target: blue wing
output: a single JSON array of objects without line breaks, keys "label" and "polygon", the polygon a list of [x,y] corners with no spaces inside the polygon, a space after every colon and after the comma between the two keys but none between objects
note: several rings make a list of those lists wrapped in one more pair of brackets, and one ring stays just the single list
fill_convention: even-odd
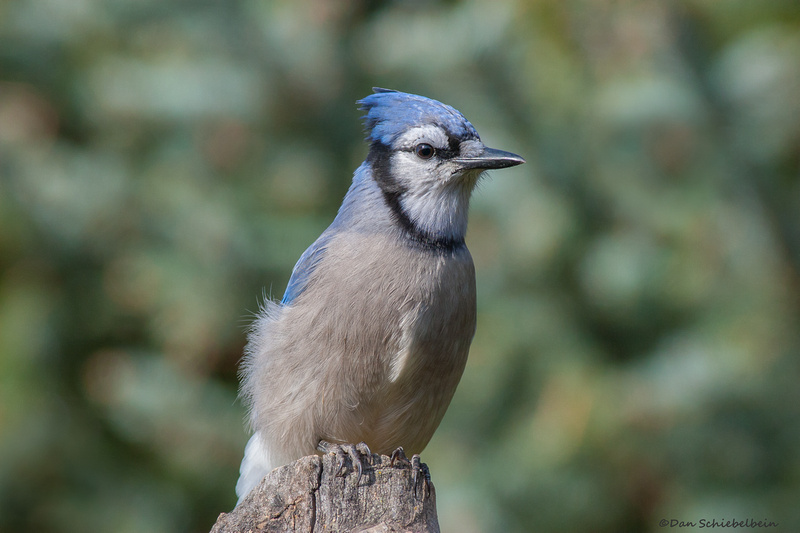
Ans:
[{"label": "blue wing", "polygon": [[331,238],[330,232],[325,232],[301,255],[293,270],[281,303],[285,305],[291,304],[295,298],[301,294],[305,289],[312,274],[324,255]]}]

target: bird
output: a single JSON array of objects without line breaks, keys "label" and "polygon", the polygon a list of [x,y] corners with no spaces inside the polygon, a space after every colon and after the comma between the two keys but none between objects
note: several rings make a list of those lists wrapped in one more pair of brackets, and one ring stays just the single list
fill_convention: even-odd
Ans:
[{"label": "bird", "polygon": [[472,124],[456,109],[431,98],[389,89],[373,88],[373,93],[359,100],[370,150],[355,173],[334,221],[298,259],[281,301],[264,300],[249,331],[240,370],[240,394],[247,407],[253,433],[246,445],[236,489],[239,502],[273,469],[308,455],[328,452],[370,455],[370,451],[405,458],[405,450],[418,459],[445,414],[464,370],[471,342],[476,330],[476,284],[474,263],[465,243],[470,197],[484,171],[516,166],[526,161],[517,154],[485,146]]}]

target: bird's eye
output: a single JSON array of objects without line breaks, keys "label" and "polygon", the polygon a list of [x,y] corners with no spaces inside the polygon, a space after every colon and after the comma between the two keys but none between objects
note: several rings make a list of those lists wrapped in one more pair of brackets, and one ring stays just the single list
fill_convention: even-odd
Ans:
[{"label": "bird's eye", "polygon": [[416,155],[420,158],[426,160],[431,158],[435,153],[434,147],[427,143],[421,143],[416,145],[414,150]]}]

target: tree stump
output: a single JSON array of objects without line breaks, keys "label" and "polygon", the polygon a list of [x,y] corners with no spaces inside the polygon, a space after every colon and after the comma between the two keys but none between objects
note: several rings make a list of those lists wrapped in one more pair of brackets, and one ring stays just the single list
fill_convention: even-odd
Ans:
[{"label": "tree stump", "polygon": [[338,460],[332,453],[321,456],[308,456],[274,470],[232,511],[220,515],[210,533],[272,533],[283,532],[324,533],[345,532],[374,533],[405,532],[412,533],[439,533],[433,485],[420,472],[415,487],[412,467],[406,464],[392,466],[389,456],[372,455],[372,466],[364,464],[363,474],[357,487],[358,474],[348,462],[346,476],[337,476]]}]

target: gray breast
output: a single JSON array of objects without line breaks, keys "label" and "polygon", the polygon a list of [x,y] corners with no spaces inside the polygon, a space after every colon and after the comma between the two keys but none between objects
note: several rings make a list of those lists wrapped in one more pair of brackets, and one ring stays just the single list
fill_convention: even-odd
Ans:
[{"label": "gray breast", "polygon": [[[450,251],[410,247],[387,236],[342,233],[336,236],[306,289],[280,318],[286,329],[276,339],[283,347],[272,351],[271,357],[281,360],[281,366],[299,369],[303,385],[288,387],[279,383],[268,384],[273,388],[287,388],[286,393],[297,395],[302,391],[309,394],[307,409],[314,417],[303,421],[309,426],[309,442],[320,438],[335,442],[366,442],[375,452],[388,453],[401,444],[409,453],[418,453],[426,445],[442,418],[463,371],[476,320],[474,267],[466,246]],[[285,399],[285,404],[295,406],[296,397]],[[277,372],[273,379],[286,379]]]}]

